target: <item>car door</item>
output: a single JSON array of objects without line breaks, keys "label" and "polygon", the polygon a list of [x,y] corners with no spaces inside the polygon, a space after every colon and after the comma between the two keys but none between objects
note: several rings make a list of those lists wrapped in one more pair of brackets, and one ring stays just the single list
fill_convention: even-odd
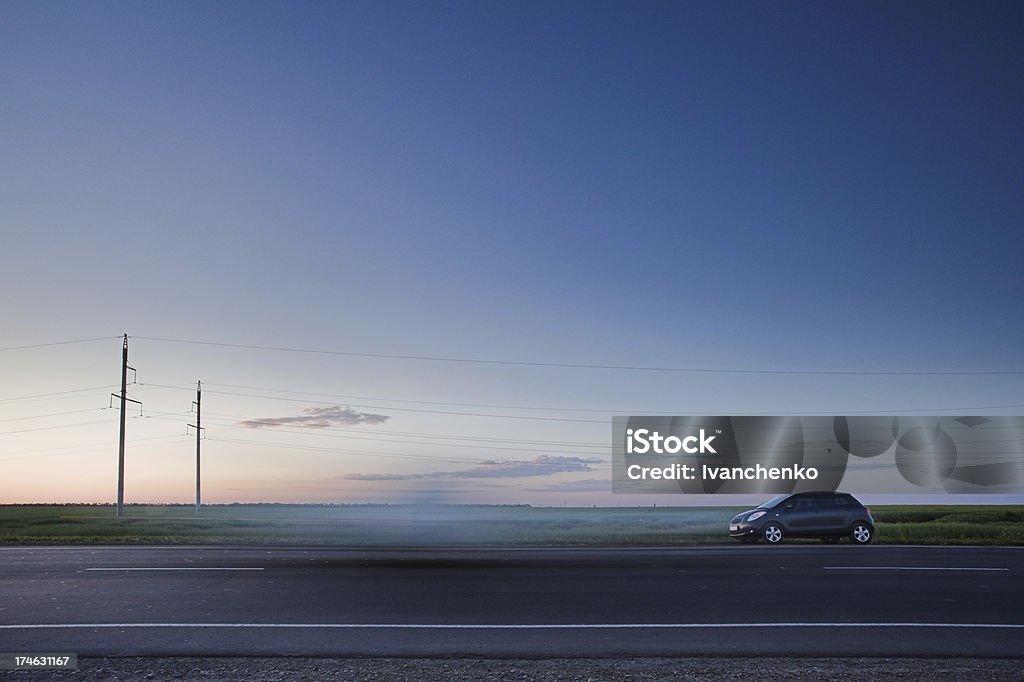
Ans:
[{"label": "car door", "polygon": [[809,496],[799,495],[789,499],[783,504],[783,521],[790,532],[799,533],[808,532],[814,528],[816,521],[816,511]]}]

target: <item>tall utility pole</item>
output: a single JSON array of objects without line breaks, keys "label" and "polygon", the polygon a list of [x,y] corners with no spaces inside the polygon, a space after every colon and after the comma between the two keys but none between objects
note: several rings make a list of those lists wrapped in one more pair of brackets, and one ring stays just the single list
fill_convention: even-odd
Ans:
[{"label": "tall utility pole", "polygon": [[190,424],[188,426],[195,428],[196,432],[196,515],[200,514],[201,504],[201,469],[200,462],[202,429],[201,424],[201,381],[197,381],[197,398],[193,403],[196,413],[196,422],[194,425]]},{"label": "tall utility pole", "polygon": [[141,405],[140,401],[127,398],[126,392],[127,388],[127,372],[130,368],[134,373],[135,369],[128,365],[128,335],[124,334],[122,357],[121,389],[120,395],[114,394],[111,395],[120,399],[120,418],[119,443],[117,504],[116,517],[123,517],[124,487],[124,467],[126,420],[126,402],[130,401]]}]

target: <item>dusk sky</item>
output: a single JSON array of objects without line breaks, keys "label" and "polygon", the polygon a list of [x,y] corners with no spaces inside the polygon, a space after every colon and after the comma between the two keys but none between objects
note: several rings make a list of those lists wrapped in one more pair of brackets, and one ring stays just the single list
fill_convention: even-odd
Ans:
[{"label": "dusk sky", "polygon": [[[618,414],[1023,414],[1024,410],[1024,47],[1021,3],[489,2],[0,2],[0,279],[3,319],[0,347],[0,502],[113,501],[116,492],[117,412],[107,407],[120,379],[121,334],[128,333],[138,382],[128,393],[145,404],[128,419],[126,502],[190,502],[194,493],[194,440],[184,434],[197,379],[204,381],[204,498],[210,502],[491,502],[551,505],[690,504],[691,496],[624,496],[611,494],[611,416]],[[467,363],[379,356],[515,361],[537,365]],[[335,351],[354,355],[247,349],[236,345]],[[103,337],[99,341],[31,348],[17,347]]]}]

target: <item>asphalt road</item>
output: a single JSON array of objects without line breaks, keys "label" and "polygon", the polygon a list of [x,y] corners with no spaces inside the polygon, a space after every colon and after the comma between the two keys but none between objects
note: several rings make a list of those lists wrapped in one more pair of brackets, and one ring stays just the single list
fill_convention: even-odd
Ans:
[{"label": "asphalt road", "polygon": [[780,547],[742,546],[648,549],[472,549],[384,550],[187,547],[0,547],[0,652],[71,652],[84,656],[236,655],[349,656],[482,656],[493,657],[757,655],[854,656],[1022,656],[1024,646],[1024,548],[948,548],[794,544]]}]

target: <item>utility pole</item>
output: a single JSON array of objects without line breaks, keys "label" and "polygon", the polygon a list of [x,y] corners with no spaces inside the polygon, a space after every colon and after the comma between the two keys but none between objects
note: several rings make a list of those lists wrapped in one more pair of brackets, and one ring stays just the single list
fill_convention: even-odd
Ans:
[{"label": "utility pole", "polygon": [[126,420],[126,402],[130,401],[141,405],[140,401],[127,398],[126,392],[127,388],[127,372],[130,368],[135,373],[135,369],[128,365],[128,335],[124,334],[122,357],[121,390],[120,395],[110,394],[120,399],[120,418],[119,441],[117,505],[116,516],[123,517],[124,490],[124,467]]},{"label": "utility pole", "polygon": [[197,381],[197,398],[193,403],[196,413],[196,423],[187,425],[189,427],[195,428],[196,432],[196,515],[200,514],[201,504],[201,468],[200,464],[201,446],[201,440],[203,428],[201,425],[201,381]]}]

